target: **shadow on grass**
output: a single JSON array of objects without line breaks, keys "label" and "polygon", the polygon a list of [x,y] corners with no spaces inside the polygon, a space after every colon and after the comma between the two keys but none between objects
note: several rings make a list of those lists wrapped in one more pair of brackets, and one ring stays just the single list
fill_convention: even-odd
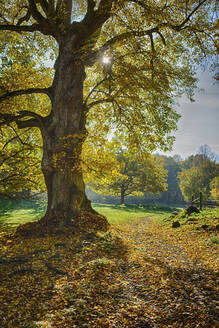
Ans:
[{"label": "shadow on grass", "polygon": [[29,200],[21,199],[5,199],[0,201],[0,229],[8,231],[13,230],[19,225],[32,221],[36,221],[45,214],[45,209],[46,205],[44,201]]},{"label": "shadow on grass", "polygon": [[170,213],[177,210],[176,209],[176,208],[162,206],[152,205],[140,205],[142,206],[136,205],[120,205],[108,204],[104,204],[94,203],[95,208],[108,208],[112,210],[118,210],[120,211],[141,213],[145,211],[145,212],[150,213],[155,213],[159,214],[166,213]]}]

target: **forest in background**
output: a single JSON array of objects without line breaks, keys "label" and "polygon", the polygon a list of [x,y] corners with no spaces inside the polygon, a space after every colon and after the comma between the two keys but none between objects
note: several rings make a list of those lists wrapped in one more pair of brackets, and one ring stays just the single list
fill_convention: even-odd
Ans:
[{"label": "forest in background", "polygon": [[[162,158],[163,162],[163,166],[166,171],[166,191],[154,193],[147,191],[140,197],[131,195],[127,195],[125,202],[127,204],[148,204],[180,206],[184,206],[191,201],[193,197],[197,198],[202,191],[204,198],[204,200],[211,199],[218,201],[219,197],[219,172],[218,155],[212,151],[208,145],[202,145],[198,150],[196,154],[192,155],[185,159],[184,159],[179,155],[167,156],[156,154],[157,157]],[[96,203],[109,203],[116,204],[120,203],[120,198],[113,195],[106,195],[96,192],[89,188],[86,191],[89,199]]]},{"label": "forest in background", "polygon": [[[86,187],[86,192],[89,200],[95,203],[149,205],[147,204],[160,205],[179,206],[183,207],[192,201],[192,197],[196,199],[201,191],[205,201],[208,199],[218,201],[219,197],[219,170],[218,155],[214,153],[208,145],[202,145],[195,154],[183,160],[180,155],[168,156],[157,154],[152,157],[153,161],[147,161],[142,164],[138,162],[134,154],[132,157],[123,155],[122,160],[119,152],[121,169],[114,176],[110,175],[110,170],[106,179],[102,183],[88,183]],[[46,199],[46,194],[33,192],[24,185],[22,190],[16,193],[16,184],[14,191],[0,194],[0,199]],[[7,183],[7,175],[4,171],[0,176],[2,191],[4,188],[4,182]],[[121,196],[122,190],[125,184],[126,190],[122,200]],[[124,162],[129,163],[125,169]],[[9,176],[9,186],[10,184],[10,174]],[[25,181],[21,180],[21,183]]]}]

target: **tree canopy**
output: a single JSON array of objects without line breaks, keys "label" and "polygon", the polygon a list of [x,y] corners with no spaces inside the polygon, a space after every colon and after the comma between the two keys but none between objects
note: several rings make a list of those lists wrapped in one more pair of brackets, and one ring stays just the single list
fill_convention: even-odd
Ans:
[{"label": "tree canopy", "polygon": [[[0,127],[12,125],[15,130],[36,127],[40,130],[43,143],[42,169],[48,193],[48,208],[43,223],[67,222],[92,212],[90,204],[86,197],[82,169],[82,149],[88,134],[94,143],[104,142],[110,134],[114,133],[126,145],[141,152],[152,151],[158,148],[165,150],[169,149],[173,141],[171,133],[177,126],[178,115],[174,109],[177,98],[185,92],[191,99],[196,82],[195,73],[197,66],[203,59],[215,53],[214,34],[216,1],[208,0],[175,1],[171,0],[99,0],[62,0],[2,0],[0,6],[1,74],[0,91]],[[51,67],[50,60],[54,60],[54,67]],[[24,130],[31,137],[29,130]],[[0,133],[5,133],[3,127]]]}]

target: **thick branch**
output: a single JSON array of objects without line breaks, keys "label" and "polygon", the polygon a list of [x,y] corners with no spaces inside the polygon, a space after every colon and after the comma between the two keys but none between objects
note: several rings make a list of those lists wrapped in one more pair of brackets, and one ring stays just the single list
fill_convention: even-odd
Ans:
[{"label": "thick branch", "polygon": [[83,21],[85,24],[88,23],[94,13],[94,9],[96,4],[94,0],[87,0],[87,11]]},{"label": "thick branch", "polygon": [[0,24],[0,30],[7,31],[24,32],[30,32],[41,31],[40,26],[39,24],[34,24],[27,26],[27,25],[25,26],[4,24]]},{"label": "thick branch", "polygon": [[28,0],[30,9],[31,11],[32,16],[39,24],[43,24],[47,23],[47,21],[38,10],[36,4],[34,0]]},{"label": "thick branch", "polygon": [[65,5],[65,9],[64,7],[65,13],[65,15],[67,24],[71,24],[71,20],[72,6],[72,0],[63,0],[63,1]]},{"label": "thick branch", "polygon": [[17,90],[9,92],[6,93],[1,96],[0,97],[0,102],[4,101],[6,99],[22,95],[37,93],[35,94],[40,93],[47,94],[51,99],[51,88],[28,88],[30,89],[25,89]]},{"label": "thick branch", "polygon": [[16,123],[19,129],[21,129],[31,127],[39,127],[41,126],[39,121],[36,119],[31,119],[23,121],[17,120],[16,119]]},{"label": "thick branch", "polygon": [[[44,11],[47,18],[46,18],[41,14],[36,5],[37,1],[33,0],[28,0],[29,5],[29,9],[28,10],[30,11],[31,15],[36,21],[39,25],[38,24],[39,28],[38,30],[42,33],[46,35],[51,35],[56,38],[57,36],[57,27],[54,22],[52,18],[51,17],[50,18],[48,13],[51,8],[48,5],[47,1],[38,0],[40,3],[42,10]],[[47,10],[48,8],[48,12]]]},{"label": "thick branch", "polygon": [[[43,117],[40,115],[36,113],[29,111],[20,111],[18,115],[8,114],[4,114],[0,113],[0,119],[4,119],[2,120],[4,121],[0,122],[0,126],[3,125],[7,125],[15,121],[19,129],[20,128],[33,127],[37,127],[41,128],[43,125]],[[27,117],[34,117],[31,119],[22,121],[21,119]]]},{"label": "thick branch", "polygon": [[100,2],[97,10],[94,10],[95,4],[96,3],[92,0],[87,0],[87,12],[83,21],[88,28],[88,31],[89,35],[93,34],[97,29],[101,28],[104,23],[110,18],[113,0],[101,0]]}]

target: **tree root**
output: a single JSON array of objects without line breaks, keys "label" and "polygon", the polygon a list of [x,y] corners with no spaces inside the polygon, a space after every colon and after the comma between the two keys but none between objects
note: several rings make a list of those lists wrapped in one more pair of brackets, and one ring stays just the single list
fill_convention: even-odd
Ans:
[{"label": "tree root", "polygon": [[35,273],[35,272],[32,267],[27,267],[29,268],[18,269],[13,271],[9,273],[8,273],[7,277],[10,278],[14,276],[15,275],[25,275],[27,273],[31,273],[31,274]]},{"label": "tree root", "polygon": [[48,262],[46,262],[45,265],[49,270],[56,273],[56,274],[63,275],[67,275],[69,278],[69,273],[65,271],[63,271],[53,266]]},{"label": "tree root", "polygon": [[31,258],[30,257],[26,257],[20,256],[22,257],[16,257],[5,259],[0,258],[0,264],[6,265],[13,264],[22,264],[27,262],[31,260]]},{"label": "tree root", "polygon": [[105,217],[98,213],[94,211],[90,212],[85,211],[81,211],[78,217],[73,217],[71,221],[67,223],[59,218],[55,217],[51,217],[45,216],[37,222],[30,222],[20,226],[16,229],[16,234],[20,236],[29,238],[32,237],[43,237],[47,235],[71,234],[76,233],[96,231],[106,231],[109,229],[110,225]]}]

